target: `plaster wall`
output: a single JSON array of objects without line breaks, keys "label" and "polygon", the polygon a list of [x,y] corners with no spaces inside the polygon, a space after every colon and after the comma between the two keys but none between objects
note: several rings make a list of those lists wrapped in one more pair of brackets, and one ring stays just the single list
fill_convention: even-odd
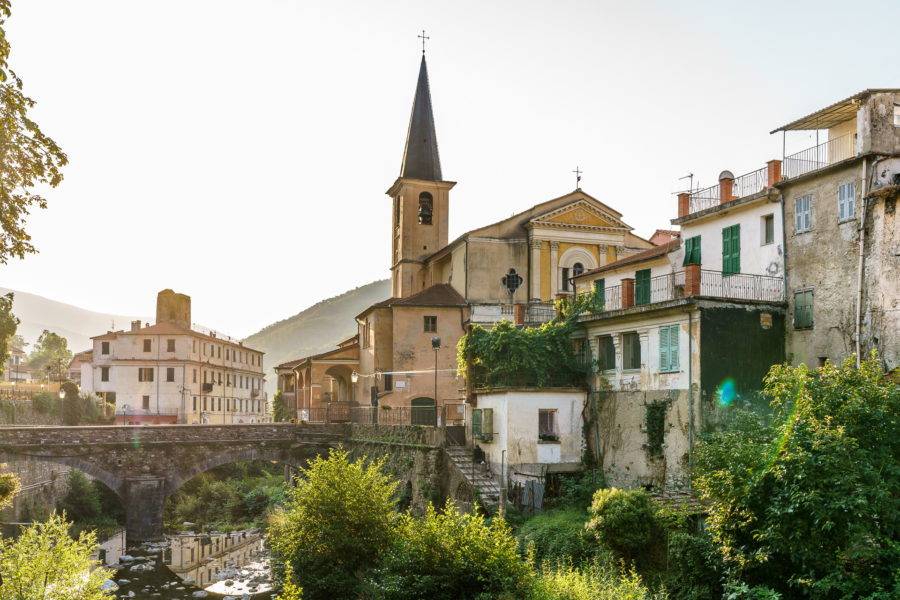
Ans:
[{"label": "plaster wall", "polygon": [[[786,294],[788,303],[786,351],[788,361],[792,364],[804,364],[814,367],[826,358],[834,362],[841,361],[854,351],[856,288],[858,257],[858,218],[861,213],[861,199],[865,184],[861,161],[856,161],[845,167],[782,184],[786,251]],[[812,290],[813,304],[813,328],[797,329],[793,326],[796,292]],[[854,217],[840,221],[838,217],[838,186],[850,182],[856,182],[856,212]],[[797,231],[795,227],[796,199],[810,196],[811,215],[809,231]]]},{"label": "plaster wall", "polygon": [[[685,389],[645,391],[611,391],[601,400],[598,420],[601,457],[605,476],[609,485],[625,489],[647,486],[662,489],[681,489],[689,487],[690,408],[690,393]],[[666,402],[663,441],[661,455],[652,455],[647,448],[648,440],[646,421],[647,417],[647,405],[655,402]]]},{"label": "plaster wall", "polygon": [[[478,391],[477,409],[493,408],[494,436],[490,442],[482,441],[477,442],[489,459],[492,468],[498,473],[506,450],[507,477],[513,480],[522,481],[540,476],[545,472],[569,470],[580,463],[582,442],[582,413],[587,393],[580,390],[516,390]],[[538,439],[540,409],[557,409],[557,419],[559,442],[544,442]]]},{"label": "plaster wall", "polygon": [[[723,264],[723,247],[722,232],[725,228],[740,224],[740,273],[774,276],[782,275],[784,271],[783,256],[783,230],[780,204],[762,199],[709,215],[705,218],[684,222],[681,227],[681,245],[678,265],[680,270],[683,261],[685,240],[699,235],[701,239],[701,269],[721,272]],[[774,220],[774,242],[765,244],[764,216],[771,215]]]},{"label": "plaster wall", "polygon": [[877,152],[885,154],[891,154],[900,152],[900,128],[894,124],[894,104],[900,104],[900,93],[887,92],[874,94],[867,98],[860,107],[857,113],[858,129],[860,133],[859,148],[860,153]]},{"label": "plaster wall", "polygon": [[580,279],[576,282],[576,292],[588,292],[593,289],[594,281],[604,279],[605,288],[614,287],[620,285],[623,278],[634,278],[637,270],[651,269],[651,278],[672,273],[681,270],[680,266],[683,259],[683,250],[678,250],[669,254],[616,268],[596,273]]},{"label": "plaster wall", "polygon": [[[492,303],[527,302],[530,283],[528,268],[529,264],[529,248],[526,237],[509,239],[496,239],[478,238],[469,240],[469,267],[467,300],[471,303]],[[523,282],[512,298],[502,280],[512,268],[522,277]]]}]

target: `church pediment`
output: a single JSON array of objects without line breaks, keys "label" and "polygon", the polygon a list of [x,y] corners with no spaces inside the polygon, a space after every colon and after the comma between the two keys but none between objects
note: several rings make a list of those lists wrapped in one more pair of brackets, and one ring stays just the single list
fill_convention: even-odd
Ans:
[{"label": "church pediment", "polygon": [[556,228],[565,228],[569,227],[578,229],[593,228],[631,230],[632,228],[615,215],[608,211],[598,202],[592,202],[584,198],[580,198],[570,203],[544,214],[535,217],[529,221],[529,226],[550,226]]}]

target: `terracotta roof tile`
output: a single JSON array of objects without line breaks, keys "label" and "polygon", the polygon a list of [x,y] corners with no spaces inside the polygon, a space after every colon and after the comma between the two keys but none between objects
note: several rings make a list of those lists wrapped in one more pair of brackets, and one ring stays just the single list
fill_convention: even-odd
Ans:
[{"label": "terracotta roof tile", "polygon": [[633,255],[585,272],[572,279],[581,279],[592,274],[607,271],[632,264],[639,263],[645,260],[662,256],[679,248],[681,243],[680,238],[664,244],[643,251]]},{"label": "terracotta roof tile", "polygon": [[466,301],[450,284],[435,284],[417,293],[402,299],[395,300],[391,305],[398,306],[463,306],[468,305]]}]

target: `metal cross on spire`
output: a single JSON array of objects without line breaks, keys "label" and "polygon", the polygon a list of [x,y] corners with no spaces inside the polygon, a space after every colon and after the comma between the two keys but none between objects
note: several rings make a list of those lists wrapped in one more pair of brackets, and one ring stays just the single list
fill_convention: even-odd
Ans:
[{"label": "metal cross on spire", "polygon": [[580,189],[581,174],[582,176],[583,171],[580,170],[578,166],[576,166],[576,169],[572,172],[576,174],[576,189]]},{"label": "metal cross on spire", "polygon": [[417,36],[417,37],[422,39],[422,48],[423,56],[425,53],[425,42],[431,38],[425,35],[425,31],[423,28],[422,33],[422,34]]}]

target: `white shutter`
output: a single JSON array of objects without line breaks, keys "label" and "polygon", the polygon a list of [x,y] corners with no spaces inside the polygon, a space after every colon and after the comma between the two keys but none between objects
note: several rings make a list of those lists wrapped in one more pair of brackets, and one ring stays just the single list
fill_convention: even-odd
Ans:
[{"label": "white shutter", "polygon": [[660,371],[665,372],[669,371],[669,327],[659,327],[659,349]]},{"label": "white shutter", "polygon": [[680,327],[678,325],[674,325],[669,328],[669,368],[674,371],[679,369],[679,331]]},{"label": "white shutter", "polygon": [[844,184],[839,186],[838,195],[839,220],[844,220],[846,217],[846,205],[847,201],[846,194],[846,184]]}]

